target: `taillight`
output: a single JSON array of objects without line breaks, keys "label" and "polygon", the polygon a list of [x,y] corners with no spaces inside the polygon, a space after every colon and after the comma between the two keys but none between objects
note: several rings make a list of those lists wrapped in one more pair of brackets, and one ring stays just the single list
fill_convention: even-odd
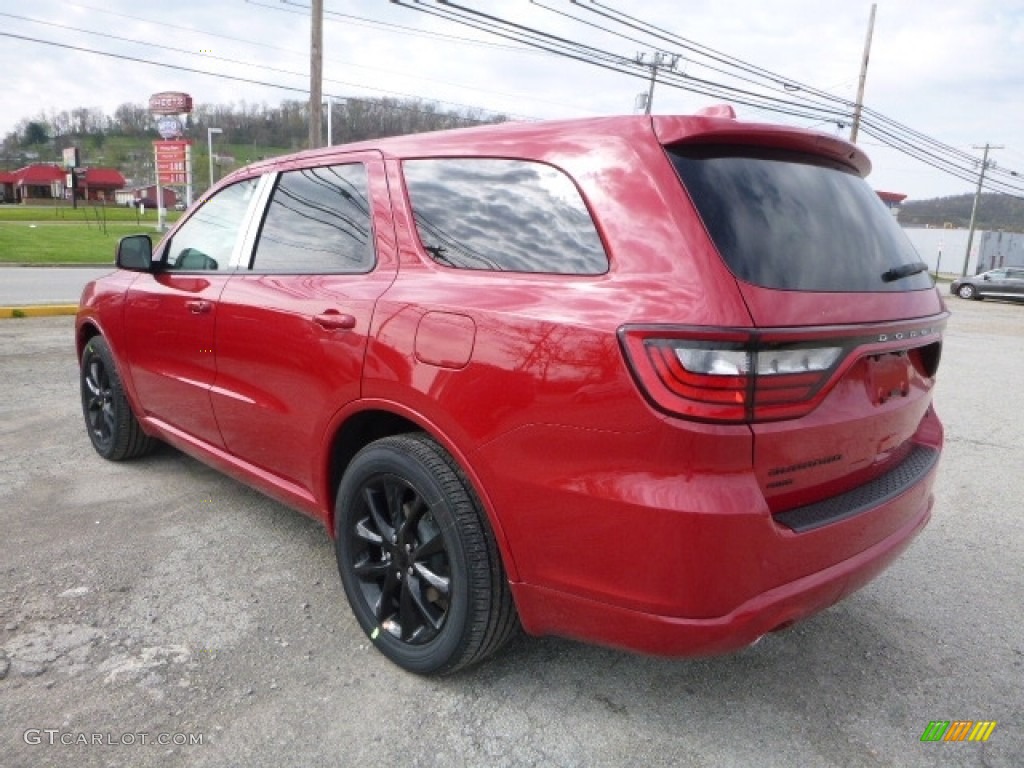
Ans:
[{"label": "taillight", "polygon": [[830,340],[788,342],[757,331],[648,328],[627,328],[620,330],[620,339],[640,387],[653,404],[669,414],[702,421],[735,423],[774,420],[799,417],[813,409],[816,396],[851,348]]}]

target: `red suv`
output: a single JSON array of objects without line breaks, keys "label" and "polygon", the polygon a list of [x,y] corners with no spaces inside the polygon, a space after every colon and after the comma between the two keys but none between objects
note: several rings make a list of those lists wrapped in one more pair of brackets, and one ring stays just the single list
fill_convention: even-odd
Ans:
[{"label": "red suv", "polygon": [[655,654],[692,655],[733,650],[836,602],[882,571],[927,523],[943,433],[931,400],[947,313],[932,280],[884,206],[863,180],[871,165],[859,148],[835,138],[794,128],[738,122],[727,108],[688,117],[623,117],[495,126],[371,141],[268,160],[227,176],[154,247],[144,234],[120,241],[117,272],[86,287],[76,323],[83,409],[89,436],[100,456],[117,461],[144,454],[157,438],[324,522],[335,543],[341,578],[354,614],[373,643],[396,664],[419,673],[448,673],[494,653],[522,625],[530,635],[554,634]]}]

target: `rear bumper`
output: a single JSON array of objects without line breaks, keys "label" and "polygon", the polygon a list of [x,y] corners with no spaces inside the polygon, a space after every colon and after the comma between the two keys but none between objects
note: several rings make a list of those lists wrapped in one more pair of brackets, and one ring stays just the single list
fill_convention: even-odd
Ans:
[{"label": "rear bumper", "polygon": [[638,611],[543,587],[522,583],[512,585],[522,624],[528,633],[536,635],[551,634],[648,654],[668,656],[698,656],[729,652],[752,644],[766,633],[783,628],[830,606],[870,581],[900,555],[930,519],[933,497],[929,494],[918,510],[885,538],[853,556],[821,570],[763,592],[747,600],[726,615],[710,618],[685,618]]}]

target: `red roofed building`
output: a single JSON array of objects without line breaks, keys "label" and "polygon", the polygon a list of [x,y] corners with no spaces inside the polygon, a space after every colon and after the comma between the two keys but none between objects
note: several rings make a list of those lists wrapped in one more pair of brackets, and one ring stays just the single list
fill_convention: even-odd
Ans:
[{"label": "red roofed building", "polygon": [[34,201],[50,200],[64,197],[64,191],[65,171],[59,166],[52,164],[33,164],[19,169],[14,172],[15,180],[14,188],[16,200],[24,203]]},{"label": "red roofed building", "polygon": [[876,194],[887,206],[894,216],[897,216],[901,205],[908,195],[899,193],[888,192],[876,190]]},{"label": "red roofed building", "polygon": [[[65,199],[67,171],[58,165],[40,163],[23,167],[12,173],[0,175],[0,200],[27,203]],[[113,201],[115,192],[125,187],[125,178],[114,168],[92,167],[87,169],[77,171],[78,181],[77,199],[93,202]],[[11,178],[9,190],[2,179]]]},{"label": "red roofed building", "polygon": [[15,195],[14,188],[16,181],[16,177],[12,172],[0,171],[0,203],[11,203],[15,202]]},{"label": "red roofed building", "polygon": [[80,197],[88,201],[102,201],[113,202],[115,198],[115,192],[125,187],[125,179],[117,169],[100,167],[89,167],[79,178]]}]

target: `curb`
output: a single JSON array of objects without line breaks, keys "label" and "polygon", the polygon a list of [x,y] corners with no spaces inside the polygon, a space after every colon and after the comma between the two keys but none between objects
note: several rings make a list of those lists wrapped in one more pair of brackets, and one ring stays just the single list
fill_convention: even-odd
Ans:
[{"label": "curb", "polygon": [[16,306],[0,306],[0,319],[35,317],[47,317],[72,315],[76,314],[79,308],[78,304],[56,304],[52,305]]}]

